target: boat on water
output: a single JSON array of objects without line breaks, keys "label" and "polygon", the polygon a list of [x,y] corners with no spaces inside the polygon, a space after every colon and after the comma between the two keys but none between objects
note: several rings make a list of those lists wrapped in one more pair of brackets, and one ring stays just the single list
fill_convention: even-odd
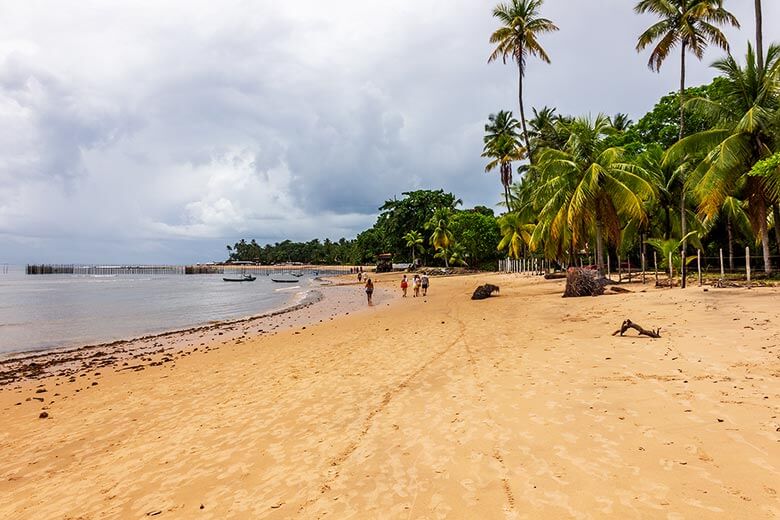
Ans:
[{"label": "boat on water", "polygon": [[291,279],[279,278],[273,278],[272,276],[271,280],[274,282],[279,283],[297,283],[300,281],[296,278]]},{"label": "boat on water", "polygon": [[251,282],[256,280],[256,277],[251,275],[246,274],[239,277],[223,277],[223,281],[228,282]]}]

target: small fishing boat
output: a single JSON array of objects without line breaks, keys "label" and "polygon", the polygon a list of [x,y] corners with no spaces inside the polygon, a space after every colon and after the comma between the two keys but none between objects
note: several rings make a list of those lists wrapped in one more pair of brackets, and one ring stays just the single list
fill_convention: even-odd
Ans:
[{"label": "small fishing boat", "polygon": [[256,277],[248,274],[246,274],[239,277],[223,277],[223,281],[228,282],[251,282],[256,280]]},{"label": "small fishing boat", "polygon": [[279,278],[273,278],[272,276],[271,280],[274,282],[281,283],[297,283],[300,281],[299,280],[295,278],[291,279]]}]

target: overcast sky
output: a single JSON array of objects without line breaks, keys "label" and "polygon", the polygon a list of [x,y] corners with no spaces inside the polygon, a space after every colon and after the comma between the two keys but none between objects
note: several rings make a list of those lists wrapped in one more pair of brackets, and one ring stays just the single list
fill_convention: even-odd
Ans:
[{"label": "overcast sky", "polygon": [[[214,1],[0,0],[0,262],[116,262],[177,263],[224,259],[226,245],[243,237],[261,242],[350,237],[373,224],[380,203],[407,190],[445,188],[463,199],[466,207],[481,204],[494,207],[502,195],[498,175],[484,173],[481,137],[488,114],[503,109],[517,110],[517,68],[487,61],[494,2],[463,0]],[[655,19],[633,14],[634,0],[547,0],[541,13],[559,25],[561,32],[541,37],[553,64],[529,63],[526,85],[526,107],[555,106],[561,114],[628,112],[635,120],[678,84],[679,58],[670,58],[659,75],[646,69],[647,54],[634,51],[637,35]],[[741,19],[743,30],[727,30],[734,54],[741,55],[753,33],[753,0],[729,0],[725,5]],[[701,63],[689,61],[689,85],[707,82],[714,76],[709,64],[721,54],[712,49]],[[764,1],[765,42],[778,40],[780,1]]]}]

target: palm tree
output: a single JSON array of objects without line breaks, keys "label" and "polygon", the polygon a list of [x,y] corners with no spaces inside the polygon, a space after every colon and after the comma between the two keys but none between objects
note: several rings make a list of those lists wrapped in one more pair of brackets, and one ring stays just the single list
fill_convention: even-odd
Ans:
[{"label": "palm tree", "polygon": [[741,26],[735,16],[723,8],[723,0],[640,0],[635,7],[635,11],[640,14],[650,12],[658,15],[662,19],[650,27],[639,37],[636,49],[641,51],[654,42],[658,41],[650,55],[648,66],[651,70],[660,71],[660,67],[675,46],[679,43],[681,48],[680,91],[680,127],[679,138],[684,137],[684,112],[685,64],[686,51],[690,51],[696,58],[701,59],[708,44],[712,43],[727,51],[729,46],[725,36],[717,25],[729,24],[735,27]]},{"label": "palm tree", "polygon": [[538,165],[541,181],[535,198],[546,202],[540,211],[537,231],[541,229],[553,239],[568,240],[571,248],[585,246],[591,236],[595,237],[596,263],[602,273],[605,259],[605,242],[619,246],[621,235],[621,219],[635,219],[641,222],[646,219],[644,201],[654,196],[654,190],[642,168],[624,161],[623,149],[618,147],[606,147],[605,137],[614,131],[608,117],[600,114],[594,119],[584,117],[575,119],[570,126],[571,134],[563,150],[547,149],[541,154]]},{"label": "palm tree", "polygon": [[489,172],[498,167],[501,175],[501,180],[504,190],[505,202],[509,211],[509,187],[512,183],[512,162],[519,161],[525,157],[525,149],[519,144],[518,123],[512,116],[511,112],[501,110],[496,114],[489,114],[489,123],[485,125],[484,147],[482,157],[491,158],[484,171]]},{"label": "palm tree", "polygon": [[422,234],[417,231],[412,230],[405,234],[403,238],[406,242],[406,246],[411,249],[412,257],[412,264],[414,265],[416,262],[415,252],[418,251],[421,253],[424,251],[423,245],[424,241]]},{"label": "palm tree", "polygon": [[[679,90],[680,107],[679,140],[684,137],[684,102],[686,49],[700,60],[708,44],[712,43],[728,51],[729,45],[724,35],[717,25],[729,24],[739,28],[739,23],[735,16],[723,8],[723,0],[640,0],[634,8],[637,13],[651,12],[660,16],[661,20],[650,27],[639,37],[636,49],[641,51],[652,43],[658,41],[650,55],[648,66],[651,70],[660,71],[660,67],[675,46],[679,43],[681,48],[680,91]],[[686,242],[683,238],[681,245],[682,264],[681,268],[682,278],[682,288],[686,287],[686,265],[685,258]],[[680,204],[682,231],[682,236],[686,236],[685,202],[681,199]]]},{"label": "palm tree", "polygon": [[[433,216],[425,225],[426,229],[432,230],[430,241],[431,245],[437,250],[449,250],[454,242],[454,237],[450,227],[453,211],[449,208],[444,207],[435,209]],[[445,261],[445,266],[449,268],[449,255],[445,253],[443,257]]]},{"label": "palm tree", "polygon": [[771,156],[775,141],[773,129],[780,104],[780,45],[770,45],[764,61],[765,69],[759,69],[752,45],[748,44],[747,58],[743,69],[731,55],[717,61],[712,65],[724,75],[722,99],[718,102],[700,98],[692,99],[689,103],[707,111],[719,120],[718,127],[686,137],[670,148],[666,155],[672,160],[682,155],[701,153],[706,154],[693,173],[696,181],[695,191],[699,198],[699,212],[710,219],[723,207],[726,197],[742,192],[748,202],[747,212],[753,229],[762,245],[765,272],[770,275],[772,271],[769,253],[768,220],[768,208],[777,200],[769,179],[760,175],[750,175],[751,170],[759,160]]},{"label": "palm tree", "polygon": [[518,85],[518,93],[521,121],[526,148],[529,152],[529,161],[533,164],[529,137],[526,125],[523,100],[523,80],[527,56],[536,56],[546,63],[550,63],[550,59],[546,52],[537,39],[540,34],[557,31],[558,27],[550,20],[538,17],[543,0],[512,0],[508,3],[502,3],[496,6],[493,11],[493,16],[499,20],[502,25],[490,35],[490,43],[497,45],[487,60],[489,64],[501,57],[504,64],[510,59],[516,62],[519,74]]},{"label": "palm tree", "polygon": [[524,244],[530,243],[532,232],[533,234],[534,225],[523,220],[520,214],[514,212],[510,212],[499,218],[499,225],[502,238],[497,248],[500,251],[508,248],[508,255],[512,258],[519,259],[522,255]]},{"label": "palm tree", "polygon": [[624,132],[630,127],[633,122],[629,118],[628,114],[622,113],[618,113],[610,119],[613,128],[619,132]]},{"label": "palm tree", "polygon": [[764,69],[763,54],[763,46],[762,23],[762,7],[761,0],[755,0],[755,15],[756,25],[755,29],[756,33],[756,51],[758,58],[758,69]]}]

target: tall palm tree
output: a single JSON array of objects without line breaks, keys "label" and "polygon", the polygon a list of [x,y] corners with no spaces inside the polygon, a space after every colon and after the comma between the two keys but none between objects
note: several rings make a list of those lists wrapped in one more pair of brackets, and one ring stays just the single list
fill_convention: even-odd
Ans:
[{"label": "tall palm tree", "polygon": [[772,269],[769,253],[768,210],[778,195],[772,191],[770,180],[763,176],[749,174],[759,160],[769,157],[777,143],[773,131],[780,104],[780,45],[770,45],[764,61],[765,67],[759,70],[753,46],[749,44],[744,68],[730,55],[712,64],[724,75],[722,99],[718,102],[695,97],[689,103],[707,111],[719,120],[718,127],[686,137],[670,148],[666,156],[673,160],[681,155],[704,153],[704,157],[693,173],[696,183],[695,193],[699,196],[699,212],[710,219],[723,207],[726,197],[742,191],[748,203],[747,211],[753,229],[762,245],[765,272],[771,275]]},{"label": "tall palm tree", "polygon": [[501,180],[504,190],[505,202],[509,212],[509,188],[512,183],[512,163],[524,159],[526,151],[519,143],[518,122],[512,116],[511,112],[502,110],[495,114],[490,114],[489,123],[485,125],[484,147],[482,157],[491,158],[484,171],[489,172],[498,167],[501,176]]},{"label": "tall palm tree", "polygon": [[[426,229],[433,231],[430,238],[430,243],[435,249],[448,251],[454,243],[454,237],[450,227],[453,214],[452,209],[445,207],[435,209],[433,216],[426,224]],[[443,257],[445,261],[445,266],[449,268],[449,255],[444,252]]]},{"label": "tall palm tree", "polygon": [[[636,47],[637,51],[641,51],[654,42],[657,42],[650,55],[648,66],[651,70],[660,71],[660,67],[675,46],[679,43],[681,51],[680,86],[679,94],[680,108],[679,140],[685,135],[684,106],[686,50],[701,60],[708,44],[712,43],[727,51],[729,47],[728,41],[718,26],[726,23],[739,28],[739,23],[735,16],[723,8],[723,0],[640,0],[635,7],[635,11],[640,14],[649,12],[657,14],[661,19],[640,35]],[[685,258],[686,242],[684,238],[681,243],[682,251],[682,287],[686,287],[686,263]],[[684,197],[680,202],[682,237],[686,236],[686,223],[684,201]]]},{"label": "tall palm tree", "polygon": [[657,42],[650,55],[647,67],[657,72],[674,47],[679,43],[681,51],[680,88],[680,127],[679,138],[684,137],[684,102],[686,51],[690,52],[697,58],[701,60],[708,44],[713,43],[724,50],[729,51],[728,41],[717,25],[729,24],[735,27],[741,26],[735,16],[723,8],[723,0],[640,0],[635,7],[635,11],[640,14],[649,12],[657,14],[661,19],[640,35],[636,48],[640,52],[653,43]]},{"label": "tall palm tree", "polygon": [[758,58],[758,68],[762,70],[764,66],[763,57],[763,46],[762,23],[762,7],[761,0],[755,0],[755,15],[756,25],[755,29],[756,33],[756,51]]},{"label": "tall palm tree", "polygon": [[608,117],[600,114],[594,119],[583,117],[575,119],[570,126],[571,134],[563,150],[547,149],[540,156],[538,166],[541,180],[536,199],[546,201],[539,214],[540,223],[536,229],[548,228],[551,237],[569,238],[572,246],[583,247],[591,237],[595,237],[596,264],[603,273],[605,258],[605,242],[619,246],[621,235],[621,220],[627,219],[646,220],[644,201],[654,196],[654,189],[641,168],[624,160],[623,149],[618,147],[606,147],[605,137],[614,131]]},{"label": "tall palm tree", "polygon": [[630,127],[633,122],[629,117],[628,114],[622,113],[617,113],[610,120],[614,129],[620,132],[624,132]]},{"label": "tall palm tree", "polygon": [[516,62],[519,74],[518,85],[518,93],[521,121],[526,148],[529,152],[529,160],[533,165],[529,136],[527,131],[523,100],[523,80],[525,72],[526,60],[528,56],[536,56],[545,62],[550,63],[550,58],[537,39],[540,34],[557,31],[558,27],[548,19],[539,17],[539,10],[543,4],[543,0],[512,0],[508,3],[502,3],[493,8],[493,15],[502,25],[490,35],[490,44],[496,44],[495,48],[488,58],[488,63],[492,62],[501,57],[504,64],[510,59]]}]

